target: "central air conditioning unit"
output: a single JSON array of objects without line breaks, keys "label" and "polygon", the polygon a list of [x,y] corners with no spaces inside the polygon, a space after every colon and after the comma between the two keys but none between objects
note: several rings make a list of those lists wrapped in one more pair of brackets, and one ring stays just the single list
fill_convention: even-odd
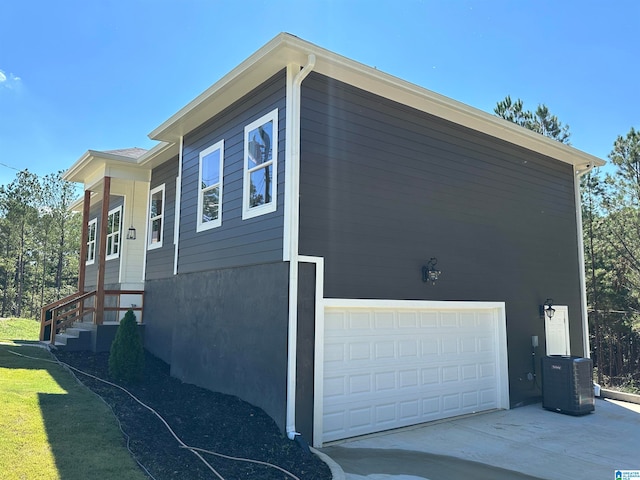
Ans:
[{"label": "central air conditioning unit", "polygon": [[543,408],[554,411],[572,415],[581,415],[589,413],[595,410],[595,403],[592,372],[592,359],[572,356],[553,356],[542,357],[542,374]]}]

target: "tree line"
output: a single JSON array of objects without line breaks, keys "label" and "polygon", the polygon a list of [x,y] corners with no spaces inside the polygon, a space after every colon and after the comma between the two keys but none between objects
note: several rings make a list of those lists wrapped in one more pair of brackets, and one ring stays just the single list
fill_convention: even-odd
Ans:
[{"label": "tree line", "polygon": [[60,172],[40,177],[26,170],[17,173],[15,180],[8,184],[0,186],[0,317],[25,317],[38,318],[42,306],[75,292],[77,287],[79,245],[81,233],[81,215],[70,212],[69,208],[77,196],[74,185],[63,180]]},{"label": "tree line", "polygon": [[[581,178],[581,186],[585,267],[591,352],[595,367],[598,383],[604,386],[616,386],[635,393],[640,393],[640,132],[631,127],[627,135],[620,135],[614,140],[612,149],[608,157],[613,170],[604,174],[595,168]],[[496,115],[565,144],[569,144],[570,137],[569,126],[564,124],[543,105],[539,105],[535,111],[525,110],[522,99],[514,101],[508,96],[493,109]]]},{"label": "tree line", "polygon": [[622,386],[636,393],[640,393],[640,133],[633,128],[625,135],[616,137],[609,158],[615,170],[611,173],[591,172],[582,179],[583,218],[583,229],[590,325],[594,362],[597,366],[598,379],[602,384]]}]

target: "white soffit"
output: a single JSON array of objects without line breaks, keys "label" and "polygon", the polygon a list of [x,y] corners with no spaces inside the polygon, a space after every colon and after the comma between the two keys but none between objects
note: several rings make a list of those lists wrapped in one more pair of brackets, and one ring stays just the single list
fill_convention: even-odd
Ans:
[{"label": "white soffit", "polygon": [[150,181],[150,172],[155,167],[178,155],[178,145],[169,143],[161,142],[137,158],[105,152],[89,150],[64,173],[63,178],[68,181],[84,183],[86,188],[105,176],[146,182]]},{"label": "white soffit", "polygon": [[533,132],[505,120],[439,94],[334,53],[286,33],[281,33],[149,134],[150,138],[177,144],[181,135],[187,134],[290,64],[305,65],[309,54],[317,56],[314,71],[370,92],[474,130],[579,167],[605,165],[604,160]]}]

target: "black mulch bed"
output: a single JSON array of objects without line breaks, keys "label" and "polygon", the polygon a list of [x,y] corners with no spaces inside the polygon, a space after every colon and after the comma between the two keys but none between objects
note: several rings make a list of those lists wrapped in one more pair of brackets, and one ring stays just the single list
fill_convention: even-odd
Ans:
[{"label": "black mulch bed", "polygon": [[[143,402],[148,404],[162,416],[185,444],[235,457],[241,457],[272,463],[294,474],[301,480],[327,480],[332,478],[329,468],[315,455],[306,451],[295,442],[288,440],[265,412],[233,396],[216,393],[182,382],[170,376],[168,365],[147,353],[144,380],[138,385],[122,385]],[[220,479],[191,452],[181,447],[158,418],[122,391],[82,375],[76,374],[81,381],[104,399],[111,406],[121,423],[123,429],[130,438],[130,449],[135,457],[156,480],[177,479]],[[266,466],[224,459],[208,454],[201,454],[225,480],[243,479],[288,480],[292,478],[284,473]],[[108,375],[108,353],[66,352],[54,352],[59,360],[101,378],[111,380]]]}]

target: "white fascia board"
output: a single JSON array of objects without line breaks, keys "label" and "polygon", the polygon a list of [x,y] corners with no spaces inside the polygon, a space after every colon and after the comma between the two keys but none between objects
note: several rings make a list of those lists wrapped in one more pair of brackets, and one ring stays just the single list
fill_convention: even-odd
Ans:
[{"label": "white fascia board", "polygon": [[576,166],[588,165],[592,166],[603,166],[606,162],[599,158],[539,134],[508,121],[445,96],[341,56],[321,48],[322,53],[314,52],[318,59],[314,70],[325,75],[356,87],[471,129],[509,142]]},{"label": "white fascia board", "polygon": [[188,133],[237,100],[279,71],[285,69],[287,64],[286,55],[277,54],[286,34],[280,34],[261,48],[163,123],[149,134],[149,138],[168,142],[177,143],[180,137]]},{"label": "white fascia board", "polygon": [[281,33],[148,135],[153,139],[176,142],[180,135],[187,134],[259,85],[269,77],[292,63],[305,64],[309,54],[317,56],[315,71],[373,93],[471,129],[582,168],[605,165],[606,161],[543,136],[500,118],[342,56],[283,32]]},{"label": "white fascia board", "polygon": [[137,164],[140,166],[150,170],[162,164],[178,155],[178,144],[165,142],[160,142],[137,159]]},{"label": "white fascia board", "polygon": [[90,161],[92,156],[89,150],[79,159],[68,169],[63,173],[62,178],[66,181],[82,183],[84,180],[77,178],[81,170],[85,169],[87,165]]}]

